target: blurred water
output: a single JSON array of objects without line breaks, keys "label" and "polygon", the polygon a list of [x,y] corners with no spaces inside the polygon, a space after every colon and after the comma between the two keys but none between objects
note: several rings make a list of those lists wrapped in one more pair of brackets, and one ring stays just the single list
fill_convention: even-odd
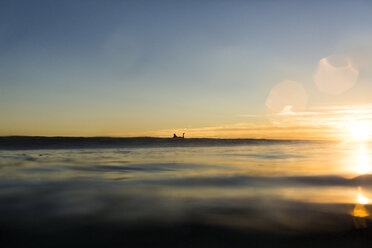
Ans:
[{"label": "blurred water", "polygon": [[[225,228],[233,232],[291,237],[301,235],[339,233],[369,228],[372,193],[372,181],[370,164],[371,146],[363,143],[345,144],[322,142],[293,142],[259,145],[205,147],[171,147],[92,149],[26,150],[0,150],[0,239],[10,246],[14,246],[14,240],[26,240],[37,247],[40,236],[63,238],[77,230],[86,234],[93,228],[106,231],[112,235],[120,230],[136,230],[135,236],[142,231],[162,227],[167,231],[177,229],[192,225]],[[94,245],[94,236],[89,245]]]}]

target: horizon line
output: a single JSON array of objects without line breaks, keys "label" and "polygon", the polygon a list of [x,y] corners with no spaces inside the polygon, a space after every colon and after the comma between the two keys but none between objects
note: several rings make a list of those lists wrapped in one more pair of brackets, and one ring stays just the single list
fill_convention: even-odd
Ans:
[{"label": "horizon line", "polygon": [[[170,137],[148,136],[60,136],[58,135],[54,136],[32,135],[0,135],[0,138],[22,137],[33,138],[102,138],[123,139],[148,138],[161,139],[174,139],[173,137],[169,136]],[[229,138],[207,137],[191,137],[189,138],[185,137],[184,139],[205,139],[226,140],[274,140],[283,141],[338,141],[340,140],[332,139],[302,139],[280,138]]]}]

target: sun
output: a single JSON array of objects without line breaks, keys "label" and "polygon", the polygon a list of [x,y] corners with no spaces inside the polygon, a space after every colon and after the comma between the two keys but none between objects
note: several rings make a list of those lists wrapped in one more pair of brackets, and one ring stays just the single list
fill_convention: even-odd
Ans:
[{"label": "sun", "polygon": [[369,139],[370,134],[371,130],[369,124],[365,122],[355,122],[351,124],[349,128],[350,130],[350,135],[354,140],[359,141],[365,141]]}]

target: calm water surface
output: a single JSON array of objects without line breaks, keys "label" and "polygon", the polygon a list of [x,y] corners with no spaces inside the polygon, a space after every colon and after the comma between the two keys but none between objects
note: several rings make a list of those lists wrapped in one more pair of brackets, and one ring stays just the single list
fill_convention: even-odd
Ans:
[{"label": "calm water surface", "polygon": [[184,247],[209,246],[228,247],[248,245],[260,247],[292,243],[311,247],[313,240],[325,245],[335,241],[341,244],[357,242],[370,245],[372,188],[371,145],[359,143],[351,144],[290,142],[282,144],[206,147],[183,147],[33,150],[0,151],[0,238],[6,248],[26,245],[30,247],[75,245],[123,247],[163,246]]}]

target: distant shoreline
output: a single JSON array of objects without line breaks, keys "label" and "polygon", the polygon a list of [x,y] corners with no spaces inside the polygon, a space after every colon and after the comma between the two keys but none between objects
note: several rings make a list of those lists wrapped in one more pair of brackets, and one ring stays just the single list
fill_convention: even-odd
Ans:
[{"label": "distant shoreline", "polygon": [[52,149],[61,149],[106,148],[154,147],[192,147],[223,146],[246,145],[275,144],[280,143],[307,142],[328,142],[326,141],[277,139],[254,139],[250,138],[246,139],[231,139],[209,138],[192,138],[178,139],[154,137],[68,137],[58,136],[54,137],[38,136],[0,136],[0,150]]}]

